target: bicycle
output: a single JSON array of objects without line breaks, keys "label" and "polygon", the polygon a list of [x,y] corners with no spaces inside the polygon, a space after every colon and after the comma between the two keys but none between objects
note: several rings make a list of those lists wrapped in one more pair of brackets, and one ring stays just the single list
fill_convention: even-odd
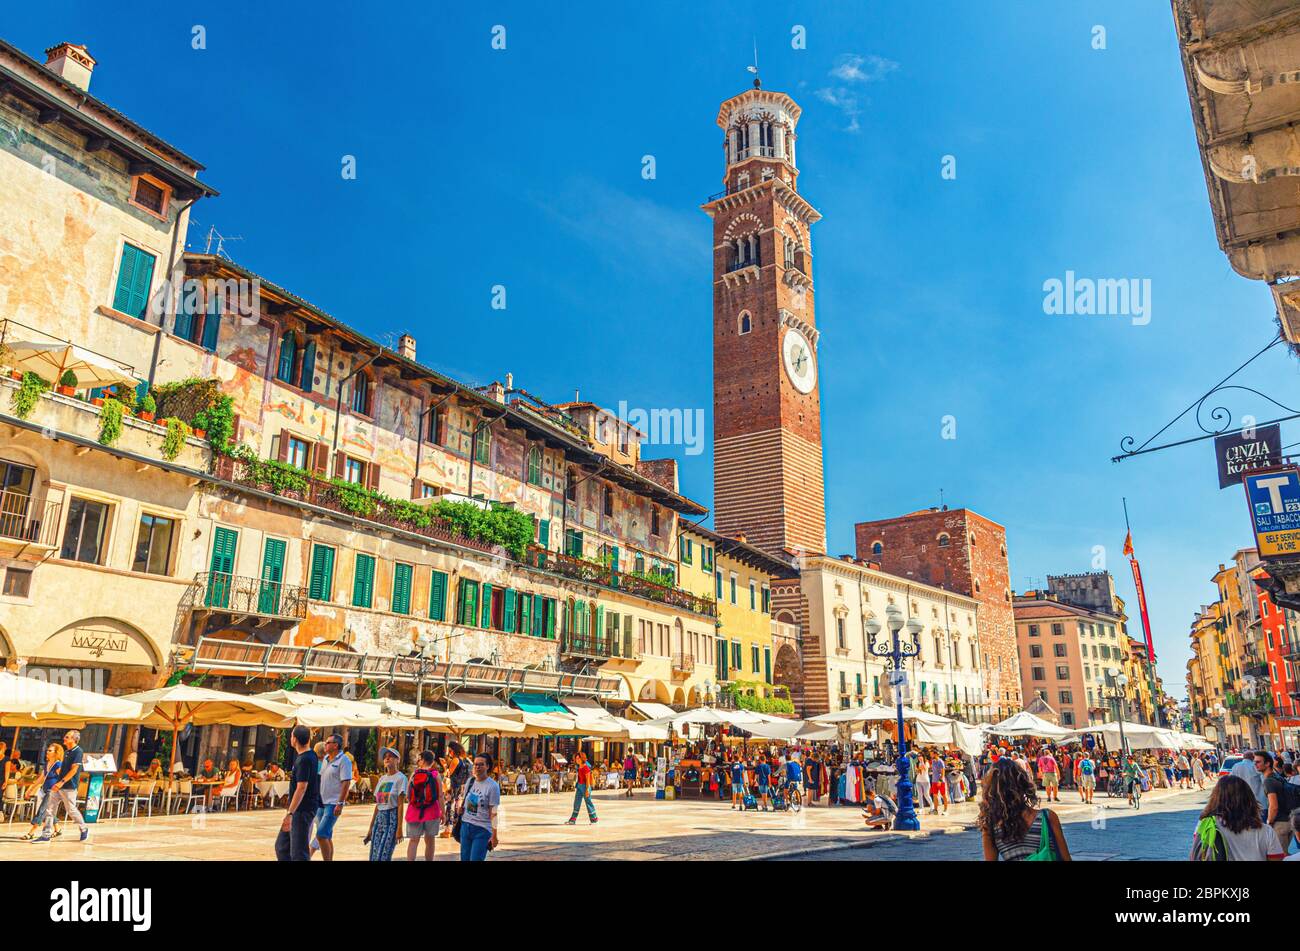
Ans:
[{"label": "bicycle", "polygon": [[802,807],[802,793],[798,785],[788,780],[783,785],[781,793],[783,799],[788,810],[796,813],[800,811]]},{"label": "bicycle", "polygon": [[1140,802],[1142,791],[1142,783],[1141,776],[1139,775],[1126,780],[1126,792],[1130,803],[1136,811],[1140,808]]}]

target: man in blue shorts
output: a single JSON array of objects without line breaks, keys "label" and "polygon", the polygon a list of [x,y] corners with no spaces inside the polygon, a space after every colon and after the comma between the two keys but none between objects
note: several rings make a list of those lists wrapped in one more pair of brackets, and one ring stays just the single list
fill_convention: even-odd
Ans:
[{"label": "man in blue shorts", "polygon": [[769,796],[771,772],[771,768],[765,755],[759,755],[755,768],[759,795],[762,811],[770,811],[770,800]]},{"label": "man in blue shorts", "polygon": [[804,786],[802,765],[799,758],[799,753],[796,751],[791,753],[786,765],[786,785],[794,787],[800,798],[800,804],[804,804],[805,787]]},{"label": "man in blue shorts", "polygon": [[744,811],[744,765],[737,756],[732,761],[729,767],[731,787],[732,805],[732,810]]}]

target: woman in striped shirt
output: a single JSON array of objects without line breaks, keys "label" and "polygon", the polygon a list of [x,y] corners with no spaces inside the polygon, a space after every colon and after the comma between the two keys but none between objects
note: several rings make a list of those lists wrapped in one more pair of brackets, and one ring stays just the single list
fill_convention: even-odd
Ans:
[{"label": "woman in striped shirt", "polygon": [[1014,761],[1005,757],[998,760],[985,775],[978,822],[982,835],[984,857],[986,861],[1022,861],[1039,850],[1044,817],[1047,824],[1055,860],[1071,861],[1058,816],[1050,809],[1039,810],[1036,785],[1025,770]]}]

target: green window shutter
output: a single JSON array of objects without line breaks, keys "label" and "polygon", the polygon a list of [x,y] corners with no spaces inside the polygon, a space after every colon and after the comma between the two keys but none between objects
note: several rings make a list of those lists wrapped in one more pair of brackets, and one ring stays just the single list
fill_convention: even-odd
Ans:
[{"label": "green window shutter", "polygon": [[596,638],[604,635],[604,623],[605,614],[603,605],[597,605],[596,609],[595,624],[593,634]]},{"label": "green window shutter", "polygon": [[481,623],[477,625],[489,630],[492,626],[491,622],[492,614],[492,595],[493,589],[491,585],[486,583],[482,585],[482,602]]},{"label": "green window shutter", "polygon": [[545,625],[545,607],[543,595],[533,595],[533,602],[532,635],[536,637],[541,637],[546,636]]},{"label": "green window shutter", "polygon": [[353,593],[352,604],[357,607],[371,608],[373,600],[373,588],[375,564],[375,559],[371,556],[358,553],[355,560]]},{"label": "green window shutter", "polygon": [[715,578],[716,596],[717,600],[721,601],[723,597],[723,584],[721,572],[715,572]]},{"label": "green window shutter", "polygon": [[267,538],[264,544],[264,556],[258,600],[259,613],[272,615],[278,614],[281,599],[286,543],[283,539]]},{"label": "green window shutter", "polygon": [[216,351],[219,334],[221,315],[217,295],[211,295],[205,313],[203,326],[201,346],[212,352]]},{"label": "green window shutter", "polygon": [[447,574],[433,569],[431,573],[430,586],[429,613],[429,620],[445,621],[446,603]]},{"label": "green window shutter", "polygon": [[312,391],[314,383],[314,372],[316,360],[317,348],[315,340],[309,340],[304,348],[299,381],[299,387],[305,391]]},{"label": "green window shutter", "polygon": [[517,629],[518,633],[525,635],[531,634],[533,621],[532,614],[533,596],[520,592],[517,599],[519,618]]},{"label": "green window shutter", "polygon": [[549,547],[550,523],[550,519],[544,519],[539,521],[538,526],[538,544],[544,548]]},{"label": "green window shutter", "polygon": [[335,550],[330,547],[318,544],[313,547],[312,561],[309,580],[309,598],[318,601],[329,601],[332,596],[332,584]]},{"label": "green window shutter", "polygon": [[393,588],[391,603],[391,609],[393,613],[404,614],[410,614],[410,600],[413,570],[410,564],[399,563],[394,565]]},{"label": "green window shutter", "polygon": [[477,626],[477,615],[479,582],[463,578],[460,584],[461,597],[458,623],[468,626]]},{"label": "green window shutter", "polygon": [[139,319],[143,319],[147,310],[148,298],[155,262],[154,256],[129,244],[124,244],[117,284],[114,296],[113,309]]},{"label": "green window shutter", "polygon": [[214,530],[208,589],[206,600],[207,606],[228,607],[231,590],[233,586],[233,572],[238,533],[231,529],[219,527]]},{"label": "green window shutter", "polygon": [[[765,679],[768,684],[772,683],[771,666],[771,652],[770,648],[764,648],[764,661]],[[858,693],[861,694],[861,682],[860,675],[858,675]]]},{"label": "green window shutter", "polygon": [[692,548],[693,544],[690,539],[682,539],[681,560],[683,564],[692,564]]},{"label": "green window shutter", "polygon": [[509,633],[515,633],[516,615],[516,592],[512,589],[507,588],[504,593],[503,602],[503,615],[502,630]]},{"label": "green window shutter", "polygon": [[556,603],[554,599],[550,598],[543,599],[545,619],[544,631],[546,639],[554,639],[555,635],[555,617]]}]

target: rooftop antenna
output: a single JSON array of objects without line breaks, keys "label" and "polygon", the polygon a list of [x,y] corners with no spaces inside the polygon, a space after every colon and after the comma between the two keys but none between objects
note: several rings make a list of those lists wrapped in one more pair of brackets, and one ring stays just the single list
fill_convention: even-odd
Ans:
[{"label": "rooftop antenna", "polygon": [[939,490],[940,500],[940,507],[941,511],[946,511],[946,506],[944,503],[944,491],[941,487]]},{"label": "rooftop antenna", "polygon": [[755,88],[761,88],[761,82],[759,76],[759,70],[757,50],[756,37],[754,39],[754,61],[753,65],[747,67],[747,71],[753,73],[755,78],[753,84]]},{"label": "rooftop antenna", "polygon": [[[209,227],[205,240],[204,254],[215,254],[233,263],[233,260],[224,249],[224,241],[236,241],[245,240],[240,236],[224,236],[213,226]],[[214,238],[215,240],[215,252],[214,249]]]}]

